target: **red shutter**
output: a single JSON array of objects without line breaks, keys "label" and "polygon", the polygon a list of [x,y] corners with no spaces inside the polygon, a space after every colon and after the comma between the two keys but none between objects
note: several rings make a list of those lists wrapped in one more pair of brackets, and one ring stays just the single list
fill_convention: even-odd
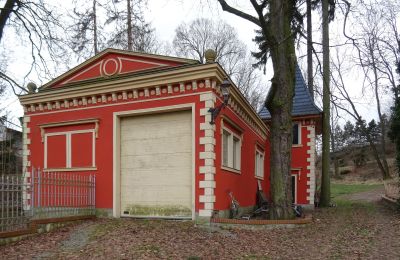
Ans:
[{"label": "red shutter", "polygon": [[74,167],[92,167],[93,165],[93,135],[92,131],[87,133],[75,133],[71,135],[71,166]]}]

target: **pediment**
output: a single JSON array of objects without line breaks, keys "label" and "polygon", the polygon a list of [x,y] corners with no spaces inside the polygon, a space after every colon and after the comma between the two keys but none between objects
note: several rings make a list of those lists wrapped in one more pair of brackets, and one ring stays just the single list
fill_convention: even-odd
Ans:
[{"label": "pediment", "polygon": [[42,88],[56,88],[63,87],[71,83],[75,83],[90,80],[100,79],[110,77],[127,74],[171,67],[176,67],[188,64],[194,64],[198,61],[172,57],[157,55],[111,49],[107,49],[53,80],[43,86]]}]

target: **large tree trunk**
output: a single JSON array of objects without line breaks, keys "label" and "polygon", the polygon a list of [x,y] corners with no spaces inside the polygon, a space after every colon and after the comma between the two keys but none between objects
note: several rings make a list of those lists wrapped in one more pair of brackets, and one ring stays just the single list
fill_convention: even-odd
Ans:
[{"label": "large tree trunk", "polygon": [[131,0],[127,0],[127,28],[128,46],[128,50],[132,51],[133,49],[133,38],[132,32],[133,34],[132,26],[132,22],[131,5]]},{"label": "large tree trunk", "polygon": [[13,9],[14,5],[16,5],[17,1],[15,0],[7,0],[3,8],[1,9],[0,14],[0,43],[2,38],[4,29],[6,24]]},{"label": "large tree trunk", "polygon": [[274,74],[272,82],[271,90],[266,101],[266,105],[271,114],[271,149],[270,153],[271,169],[271,198],[272,202],[271,213],[271,218],[276,219],[289,219],[294,217],[293,211],[291,207],[293,200],[291,194],[291,183],[290,179],[291,173],[292,122],[292,105],[294,93],[296,56],[295,57],[294,42],[290,26],[290,14],[292,11],[290,1],[277,0],[270,3],[271,20],[270,24],[274,25],[269,28],[273,42],[271,50],[271,57],[273,62]]},{"label": "large tree trunk", "polygon": [[330,86],[330,77],[329,44],[329,25],[328,16],[329,0],[322,0],[322,23],[323,37],[322,41],[323,47],[323,122],[322,145],[322,170],[321,191],[320,206],[325,207],[330,206],[330,174],[329,170],[330,162]]},{"label": "large tree trunk", "polygon": [[307,76],[308,86],[309,92],[312,98],[313,99],[314,99],[313,78],[313,71],[312,50],[312,19],[311,0],[306,0],[307,6]]}]

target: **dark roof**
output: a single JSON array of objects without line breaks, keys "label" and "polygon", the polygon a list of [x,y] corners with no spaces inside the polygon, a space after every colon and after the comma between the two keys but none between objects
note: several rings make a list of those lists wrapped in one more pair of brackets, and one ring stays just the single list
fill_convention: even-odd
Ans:
[{"label": "dark roof", "polygon": [[[296,63],[295,82],[295,95],[293,101],[292,116],[319,115],[322,111],[315,104],[311,97],[307,86],[305,82],[300,69]],[[271,118],[270,113],[265,106],[258,112],[259,116],[263,119],[267,119]]]}]

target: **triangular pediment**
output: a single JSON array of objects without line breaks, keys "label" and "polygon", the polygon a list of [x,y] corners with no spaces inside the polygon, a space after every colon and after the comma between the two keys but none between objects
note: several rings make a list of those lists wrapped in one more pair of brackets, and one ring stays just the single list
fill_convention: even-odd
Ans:
[{"label": "triangular pediment", "polygon": [[99,79],[138,72],[148,71],[174,67],[190,64],[194,64],[199,63],[194,60],[165,56],[126,51],[111,49],[107,49],[79,65],[46,84],[41,88],[57,88],[65,86],[71,83],[75,83],[83,81]]}]

